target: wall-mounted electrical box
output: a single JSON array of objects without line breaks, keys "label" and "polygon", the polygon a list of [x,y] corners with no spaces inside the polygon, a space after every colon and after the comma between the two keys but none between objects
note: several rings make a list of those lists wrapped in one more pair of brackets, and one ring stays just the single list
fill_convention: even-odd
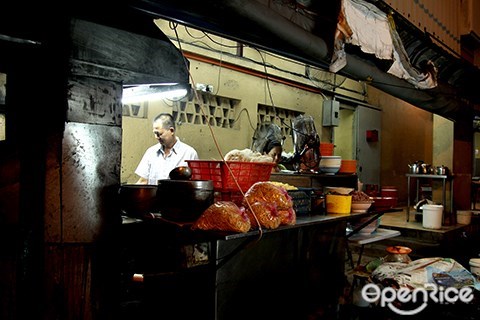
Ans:
[{"label": "wall-mounted electrical box", "polygon": [[338,101],[334,100],[324,100],[323,103],[323,126],[338,126],[339,124],[339,114],[340,104]]},{"label": "wall-mounted electrical box", "polygon": [[374,130],[376,129],[372,130],[366,130],[366,141],[369,142],[378,142],[379,140],[379,135],[378,130]]}]

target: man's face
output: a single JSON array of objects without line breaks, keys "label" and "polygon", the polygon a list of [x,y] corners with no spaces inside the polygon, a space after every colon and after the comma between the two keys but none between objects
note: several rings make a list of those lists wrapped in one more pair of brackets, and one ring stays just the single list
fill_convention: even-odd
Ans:
[{"label": "man's face", "polygon": [[163,128],[162,124],[160,123],[155,123],[153,126],[153,133],[161,145],[168,147],[172,147],[175,142],[174,132],[174,128],[172,127],[171,127],[167,129]]}]

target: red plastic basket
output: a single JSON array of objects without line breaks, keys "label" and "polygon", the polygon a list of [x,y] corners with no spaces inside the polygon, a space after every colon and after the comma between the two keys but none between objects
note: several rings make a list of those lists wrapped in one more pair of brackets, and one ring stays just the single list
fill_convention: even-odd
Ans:
[{"label": "red plastic basket", "polygon": [[[238,191],[238,188],[230,172],[224,162],[216,160],[186,160],[189,166],[192,170],[192,180],[212,180],[214,184],[214,189],[218,191]],[[256,182],[269,180],[274,163],[258,162],[227,161],[228,164],[242,191],[245,192]]]},{"label": "red plastic basket", "polygon": [[214,190],[222,190],[223,185],[222,182],[222,171],[221,169],[222,161],[206,160],[186,160],[187,164],[191,168],[192,172],[191,180],[212,180],[214,185]]},{"label": "red plastic basket", "polygon": [[239,206],[239,207],[243,205],[243,196],[241,192],[239,191],[215,191],[215,201],[229,201],[233,202]]}]

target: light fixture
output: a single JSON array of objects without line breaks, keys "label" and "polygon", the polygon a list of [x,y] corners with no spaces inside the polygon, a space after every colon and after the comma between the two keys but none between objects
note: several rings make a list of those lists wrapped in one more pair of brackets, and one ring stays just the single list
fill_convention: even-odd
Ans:
[{"label": "light fixture", "polygon": [[157,84],[135,85],[125,85],[123,88],[123,92],[122,103],[127,104],[135,102],[147,101],[151,101],[164,99],[173,100],[179,100],[185,97],[189,92],[191,87],[190,84],[174,83],[161,83]]}]

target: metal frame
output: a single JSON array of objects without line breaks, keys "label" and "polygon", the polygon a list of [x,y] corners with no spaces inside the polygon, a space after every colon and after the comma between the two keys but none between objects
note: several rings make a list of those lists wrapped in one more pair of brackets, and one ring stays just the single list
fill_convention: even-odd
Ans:
[{"label": "metal frame", "polygon": [[[407,180],[407,202],[406,217],[406,221],[409,222],[410,204],[410,186],[411,178],[416,178],[416,198],[418,202],[419,190],[419,183],[421,179],[442,179],[442,204],[446,209],[446,182],[449,181],[450,185],[450,208],[449,213],[451,214],[453,211],[453,200],[452,202],[453,196],[453,175],[447,175],[425,174],[406,174]],[[442,224],[445,219],[445,214],[442,218]]]}]

